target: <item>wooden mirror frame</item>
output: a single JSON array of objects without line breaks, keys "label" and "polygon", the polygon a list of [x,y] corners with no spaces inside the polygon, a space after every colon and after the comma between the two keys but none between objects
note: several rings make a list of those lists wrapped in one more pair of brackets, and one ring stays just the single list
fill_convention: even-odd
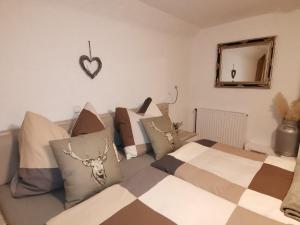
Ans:
[{"label": "wooden mirror frame", "polygon": [[[217,49],[217,53],[216,74],[215,87],[220,88],[257,88],[270,89],[271,85],[272,69],[273,59],[274,55],[275,45],[276,36],[269,36],[271,37],[267,37],[252,39],[244,40],[240,41],[225,43],[218,44]],[[226,49],[236,48],[243,47],[260,45],[264,45],[262,44],[269,44],[270,46],[270,53],[269,57],[266,62],[267,64],[265,72],[266,78],[264,81],[259,81],[261,82],[255,81],[251,82],[243,81],[232,82],[228,81],[221,81],[221,71],[222,55],[222,51]]]}]

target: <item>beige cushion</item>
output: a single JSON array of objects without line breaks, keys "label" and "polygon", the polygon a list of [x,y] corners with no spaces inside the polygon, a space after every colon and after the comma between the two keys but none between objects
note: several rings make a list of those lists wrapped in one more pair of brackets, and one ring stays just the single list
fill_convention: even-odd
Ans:
[{"label": "beige cushion", "polygon": [[133,111],[126,108],[117,108],[115,116],[115,122],[120,134],[121,139],[124,146],[126,157],[128,159],[144,154],[148,151],[152,150],[151,144],[145,131],[140,121],[142,119],[151,117],[156,116],[161,116],[162,114],[158,107],[155,104],[151,103],[144,114],[139,114]]},{"label": "beige cushion", "polygon": [[60,139],[69,137],[68,133],[62,128],[43,117],[37,114],[31,112],[27,112],[24,119],[19,135],[20,166],[18,172],[18,176],[15,177],[11,183],[12,193],[15,197],[19,197],[44,193],[62,187],[63,184],[56,160],[49,145],[49,141],[57,139]]},{"label": "beige cushion", "polygon": [[155,154],[157,160],[160,159],[167,154],[181,147],[182,143],[179,139],[177,132],[175,130],[171,120],[170,120],[169,116],[163,116],[159,117],[155,117],[151,118],[143,119],[141,121],[148,135]]},{"label": "beige cushion", "polygon": [[50,144],[53,150],[63,177],[66,196],[66,208],[69,208],[102,190],[120,181],[121,179],[121,174],[118,161],[113,146],[112,138],[109,130],[103,130],[103,131],[61,140],[51,141]]}]

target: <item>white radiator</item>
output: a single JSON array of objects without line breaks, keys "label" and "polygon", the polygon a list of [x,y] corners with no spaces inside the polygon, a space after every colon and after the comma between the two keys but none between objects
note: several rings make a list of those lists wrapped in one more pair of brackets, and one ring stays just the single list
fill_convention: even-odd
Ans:
[{"label": "white radiator", "polygon": [[226,144],[242,148],[244,147],[246,140],[247,125],[247,121],[248,115],[244,113],[226,111],[211,109],[201,108],[197,108],[197,119],[196,123],[197,127],[197,132],[201,138],[209,139],[215,141]]}]

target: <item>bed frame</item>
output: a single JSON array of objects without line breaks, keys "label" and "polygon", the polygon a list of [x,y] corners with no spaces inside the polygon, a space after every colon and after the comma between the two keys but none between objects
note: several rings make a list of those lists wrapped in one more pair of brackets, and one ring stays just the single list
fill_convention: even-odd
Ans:
[{"label": "bed frame", "polygon": [[[2,185],[10,182],[18,167],[19,160],[18,141],[18,135],[19,129],[14,129],[0,132],[0,185]],[[104,114],[100,114],[100,116],[106,126],[106,127],[110,127],[112,132],[114,133],[114,113],[106,113]],[[56,122],[58,125],[69,131],[73,121],[72,119],[67,120]],[[169,103],[162,103],[157,105],[161,111],[165,115],[169,115]]]}]

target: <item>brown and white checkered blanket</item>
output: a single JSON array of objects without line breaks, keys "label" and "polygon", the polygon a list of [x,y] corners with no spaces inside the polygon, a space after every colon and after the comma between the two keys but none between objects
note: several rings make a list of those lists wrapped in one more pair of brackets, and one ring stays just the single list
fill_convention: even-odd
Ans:
[{"label": "brown and white checkered blanket", "polygon": [[190,143],[153,164],[164,171],[151,167],[145,169],[127,181],[110,187],[84,202],[64,212],[48,221],[48,225],[147,225],[172,225],[176,224],[187,225],[265,225],[300,224],[296,221],[284,216],[280,209],[280,205],[291,183],[295,161],[241,150],[209,141],[202,141],[202,143]]},{"label": "brown and white checkered blanket", "polygon": [[[257,224],[261,225],[290,224],[300,224],[299,222],[285,216],[280,210],[280,206],[290,187],[293,178],[296,159],[283,157],[271,156],[255,152],[247,151],[230,146],[208,140],[201,140],[197,142],[192,142],[184,146],[178,150],[153,163],[153,166],[184,180],[203,190],[207,191],[222,199],[225,199],[235,205],[235,208],[226,224],[242,225],[252,225]],[[214,203],[211,201],[207,201],[207,206]],[[216,215],[222,212],[217,210]]]}]

